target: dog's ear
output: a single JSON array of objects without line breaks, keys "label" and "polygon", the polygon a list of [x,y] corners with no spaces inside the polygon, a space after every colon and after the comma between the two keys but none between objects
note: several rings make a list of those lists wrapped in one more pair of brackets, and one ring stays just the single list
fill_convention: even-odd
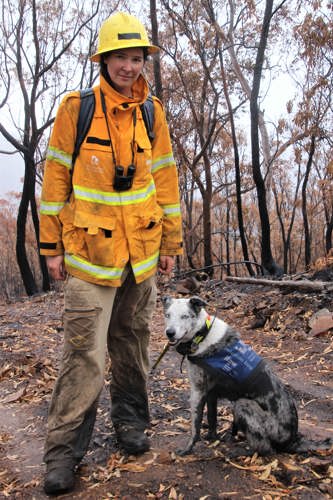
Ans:
[{"label": "dog's ear", "polygon": [[194,311],[197,315],[205,305],[208,305],[207,302],[206,302],[202,299],[200,297],[194,296],[195,297],[190,298],[189,303],[191,307]]},{"label": "dog's ear", "polygon": [[167,295],[161,297],[161,301],[164,309],[165,310],[170,306],[173,299],[171,299],[173,298]]}]

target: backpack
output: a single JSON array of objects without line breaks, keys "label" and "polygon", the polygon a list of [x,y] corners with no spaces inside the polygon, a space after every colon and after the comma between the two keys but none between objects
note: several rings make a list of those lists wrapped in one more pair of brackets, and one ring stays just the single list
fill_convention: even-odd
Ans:
[{"label": "backpack", "polygon": [[[79,153],[80,148],[89,130],[95,107],[95,96],[92,88],[88,88],[80,90],[80,108],[77,126],[77,132],[74,150],[72,157],[72,172],[73,172],[75,161]],[[153,130],[154,122],[154,103],[151,95],[149,95],[147,99],[140,107],[149,139],[152,142],[155,137]]]}]

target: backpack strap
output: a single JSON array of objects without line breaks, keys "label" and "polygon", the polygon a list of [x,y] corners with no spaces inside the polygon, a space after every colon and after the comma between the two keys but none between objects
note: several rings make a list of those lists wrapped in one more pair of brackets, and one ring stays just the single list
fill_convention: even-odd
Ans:
[{"label": "backpack strap", "polygon": [[153,99],[151,95],[149,95],[145,102],[140,106],[141,111],[142,115],[146,128],[148,136],[151,142],[155,139],[155,134],[153,130],[154,124],[154,104]]},{"label": "backpack strap", "polygon": [[92,88],[85,89],[80,89],[80,109],[77,124],[77,129],[76,140],[74,150],[72,157],[72,173],[73,175],[74,166],[75,162],[80,150],[80,148],[88,132],[94,112],[95,108],[95,97],[94,92]]}]

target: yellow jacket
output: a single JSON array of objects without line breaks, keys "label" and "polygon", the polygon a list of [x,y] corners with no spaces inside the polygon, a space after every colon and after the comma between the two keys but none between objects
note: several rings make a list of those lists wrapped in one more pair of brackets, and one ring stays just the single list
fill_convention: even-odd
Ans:
[{"label": "yellow jacket", "polygon": [[[139,107],[148,96],[148,85],[141,75],[133,87],[133,98],[126,98],[111,87],[101,75],[100,85],[94,88],[96,106],[90,129],[77,157],[72,179],[72,160],[80,102],[79,92],[69,93],[61,102],[54,125],[47,154],[40,209],[40,252],[44,255],[65,255],[65,265],[69,273],[86,281],[109,286],[120,286],[120,279],[127,262],[131,264],[137,284],[156,273],[159,255],[178,255],[182,253],[180,204],[177,172],[164,112],[160,101],[154,97],[154,128],[155,138],[151,145]],[[133,151],[136,170],[131,189],[124,191],[115,191],[113,187],[115,170],[107,127],[101,104],[100,88],[105,96],[108,122],[117,164],[126,168],[132,163]],[[133,112],[134,108],[136,113],[136,124],[134,125]]]}]

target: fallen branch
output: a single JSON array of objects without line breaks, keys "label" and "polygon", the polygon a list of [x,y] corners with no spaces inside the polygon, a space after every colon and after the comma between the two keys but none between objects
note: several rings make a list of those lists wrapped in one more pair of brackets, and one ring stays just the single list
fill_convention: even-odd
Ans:
[{"label": "fallen branch", "polygon": [[185,277],[194,273],[206,272],[207,270],[216,268],[219,267],[229,268],[232,265],[244,265],[248,264],[252,265],[256,267],[263,273],[264,269],[262,265],[254,261],[247,260],[245,261],[236,261],[220,262],[220,263],[207,266],[200,268],[196,268],[188,270],[180,271],[175,273],[175,277],[177,280]]},{"label": "fallen branch", "polygon": [[263,285],[268,286],[282,288],[290,288],[298,290],[314,292],[328,292],[333,291],[333,284],[330,282],[303,280],[298,281],[288,280],[280,281],[282,280],[273,280],[257,278],[243,277],[235,277],[227,276],[224,281],[229,281],[259,285]]}]

